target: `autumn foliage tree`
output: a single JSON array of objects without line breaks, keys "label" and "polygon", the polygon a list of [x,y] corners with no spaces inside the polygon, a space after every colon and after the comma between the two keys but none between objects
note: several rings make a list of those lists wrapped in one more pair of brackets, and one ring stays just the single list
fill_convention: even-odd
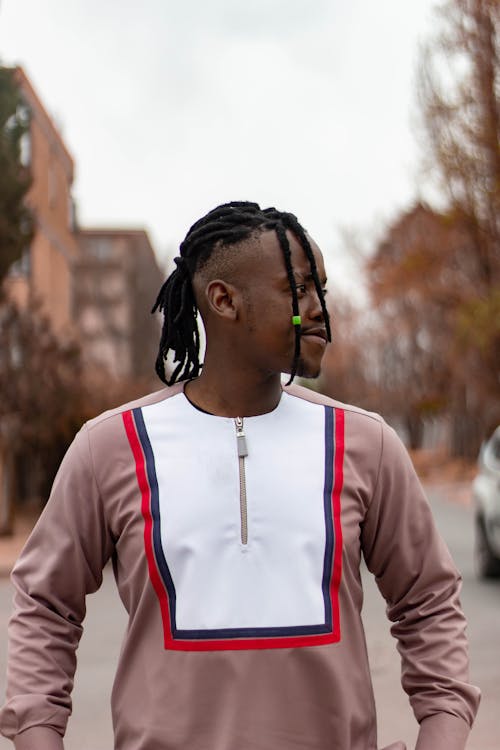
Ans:
[{"label": "autumn foliage tree", "polygon": [[453,455],[475,456],[481,440],[500,417],[500,3],[496,0],[447,0],[438,8],[437,32],[423,50],[420,66],[419,99],[424,129],[426,162],[441,199],[439,211],[419,202],[394,220],[367,265],[372,304],[378,319],[379,351],[379,391],[386,410],[404,418],[412,445],[418,445],[423,421],[431,414],[446,415],[450,423],[450,447]]},{"label": "autumn foliage tree", "polygon": [[500,206],[500,3],[496,0],[449,0],[439,10],[440,23],[437,34],[424,49],[420,69],[420,87],[419,96],[427,148],[427,161],[433,165],[433,176],[436,184],[446,196],[449,210],[469,232],[470,250],[475,280],[484,298],[499,283]]},{"label": "autumn foliage tree", "polygon": [[316,387],[320,392],[346,403],[353,403],[369,409],[376,408],[377,400],[373,377],[374,351],[372,340],[373,331],[370,326],[370,316],[363,307],[352,302],[346,294],[337,289],[329,294],[329,308],[332,332],[332,343],[328,345],[323,359],[321,375],[318,381],[307,381],[308,387]]},{"label": "autumn foliage tree", "polygon": [[367,265],[370,294],[377,319],[378,382],[377,387],[382,412],[403,421],[412,448],[420,448],[425,420],[438,415],[448,414],[450,410],[450,385],[456,377],[456,363],[461,357],[459,337],[459,314],[464,298],[475,291],[470,278],[468,242],[456,222],[422,204],[417,204],[391,225]]},{"label": "autumn foliage tree", "polygon": [[14,305],[4,305],[0,312],[0,419],[3,429],[7,433],[16,461],[29,470],[21,472],[21,486],[17,489],[28,496],[39,496],[46,493],[63,454],[81,424],[86,410],[81,375],[80,354],[77,346],[73,344],[62,345],[53,333],[39,306],[31,309],[29,314],[20,310]]},{"label": "autumn foliage tree", "polygon": [[427,142],[428,160],[434,164],[434,179],[446,197],[446,213],[457,237],[448,253],[448,273],[455,276],[457,263],[461,265],[463,286],[455,291],[459,297],[454,310],[454,347],[453,376],[450,382],[450,413],[454,424],[452,449],[455,453],[466,454],[477,449],[478,436],[474,436],[474,428],[484,434],[499,419],[500,377],[500,3],[496,0],[449,0],[440,8],[440,22],[437,35],[427,46],[422,57],[420,80],[420,102]]}]

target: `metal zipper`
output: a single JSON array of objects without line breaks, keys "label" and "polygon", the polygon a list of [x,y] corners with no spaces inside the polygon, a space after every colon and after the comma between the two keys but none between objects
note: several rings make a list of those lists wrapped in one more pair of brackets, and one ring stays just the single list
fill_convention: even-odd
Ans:
[{"label": "metal zipper", "polygon": [[239,470],[240,514],[241,543],[246,546],[248,542],[248,519],[247,504],[246,487],[245,464],[245,458],[248,454],[246,439],[243,426],[243,419],[237,416],[234,420],[236,429],[237,446]]}]

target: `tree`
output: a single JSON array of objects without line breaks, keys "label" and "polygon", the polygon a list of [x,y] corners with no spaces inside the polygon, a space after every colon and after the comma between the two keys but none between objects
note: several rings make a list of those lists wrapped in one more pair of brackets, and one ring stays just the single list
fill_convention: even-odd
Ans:
[{"label": "tree", "polygon": [[446,416],[451,424],[450,452],[458,456],[476,456],[481,439],[500,418],[500,94],[500,2],[496,0],[447,0],[440,6],[438,31],[425,48],[420,63],[420,103],[426,139],[426,159],[441,196],[440,210],[419,202],[395,218],[366,264],[372,309],[364,316],[341,307],[342,324],[351,332],[343,345],[350,354],[347,364],[333,346],[325,355],[325,387],[332,395],[349,396],[352,383],[363,395],[365,405],[404,425],[411,447],[420,446],[425,419],[435,415]]},{"label": "tree", "polygon": [[499,417],[492,406],[499,400],[500,343],[500,4],[497,0],[448,0],[439,8],[439,31],[424,49],[420,66],[420,104],[426,138],[427,162],[432,163],[435,182],[445,197],[447,221],[458,230],[458,243],[447,256],[448,275],[457,277],[457,263],[462,265],[464,288],[454,290],[459,296],[454,305],[454,331],[453,342],[455,361],[450,396],[450,410],[455,426],[453,433],[453,452],[457,454],[471,453],[477,450],[477,429],[486,430],[488,420]]},{"label": "tree", "polygon": [[0,342],[0,421],[8,431],[9,443],[17,463],[23,462],[21,494],[36,496],[42,494],[53,477],[60,459],[86,415],[79,349],[74,344],[62,345],[55,337],[39,306],[22,311],[12,304],[4,304],[1,309]]},{"label": "tree", "polygon": [[[475,278],[468,229],[453,216],[438,213],[423,204],[418,204],[393,222],[367,265],[372,303],[378,319],[381,378],[379,388],[385,411],[404,418],[413,448],[418,446],[419,431],[425,417],[436,414],[447,415],[452,422],[451,447],[453,455],[474,456],[481,440],[490,429],[492,420],[500,419],[498,395],[498,347],[499,306],[495,315],[487,298],[479,318],[477,298],[477,282]],[[470,324],[470,313],[466,306],[471,304],[475,317],[474,326]]]},{"label": "tree", "polygon": [[447,195],[450,208],[465,221],[471,233],[471,251],[474,255],[478,280],[488,287],[498,281],[499,265],[498,251],[500,238],[500,5],[497,0],[449,0],[438,10],[441,22],[439,33],[424,49],[420,66],[420,86],[419,97],[428,151],[428,160],[434,164],[434,175],[438,186]]},{"label": "tree", "polygon": [[20,258],[29,245],[33,235],[33,217],[25,202],[25,197],[31,183],[30,171],[22,164],[21,153],[23,140],[29,137],[29,112],[16,85],[13,70],[5,67],[0,67],[0,297],[3,280],[14,262]]},{"label": "tree", "polygon": [[[321,392],[345,403],[353,403],[368,409],[376,409],[377,399],[374,387],[373,356],[374,352],[372,337],[373,332],[366,318],[366,310],[355,305],[340,290],[333,290],[329,307],[332,331],[332,343],[327,347],[323,361],[321,375],[316,387]],[[311,388],[311,380],[305,383]]]},{"label": "tree", "polygon": [[0,310],[0,452],[6,443],[9,449],[8,459],[13,464],[15,483],[0,509],[0,535],[10,532],[14,507],[14,498],[33,501],[41,507],[47,499],[54,476],[63,457],[75,434],[84,422],[102,411],[138,397],[144,390],[144,383],[136,380],[116,380],[104,372],[96,373],[92,379],[82,368],[81,351],[75,342],[61,343],[54,334],[39,305],[35,304],[27,311],[19,310],[15,305],[4,303]]},{"label": "tree", "polygon": [[420,448],[425,418],[446,412],[449,406],[449,383],[453,376],[453,358],[456,309],[468,284],[467,267],[459,258],[463,242],[458,228],[450,223],[447,217],[439,214],[423,204],[416,204],[413,208],[398,217],[388,229],[367,265],[370,294],[378,329],[378,390],[382,412],[403,421],[412,448]]}]

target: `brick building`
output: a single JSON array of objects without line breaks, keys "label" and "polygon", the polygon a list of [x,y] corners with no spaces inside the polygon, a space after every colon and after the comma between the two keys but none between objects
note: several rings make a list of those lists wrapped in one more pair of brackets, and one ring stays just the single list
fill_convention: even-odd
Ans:
[{"label": "brick building", "polygon": [[72,267],[78,255],[78,247],[75,236],[74,212],[71,191],[74,174],[74,163],[59,133],[22,69],[16,67],[15,80],[30,111],[30,132],[23,145],[22,154],[23,162],[31,169],[32,185],[27,196],[27,202],[35,217],[35,233],[31,246],[12,270],[8,283],[10,295],[23,307],[35,299],[39,302],[55,333],[62,338],[69,338],[75,335],[72,311]]},{"label": "brick building", "polygon": [[[61,136],[22,68],[14,69],[14,76],[30,116],[30,129],[22,144],[22,162],[30,169],[32,184],[26,198],[35,220],[35,235],[22,258],[12,266],[5,282],[7,295],[20,309],[31,310],[36,301],[36,314],[43,313],[60,343],[77,342],[80,346],[85,375],[91,383],[95,374],[123,381],[137,378],[155,380],[154,366],[160,331],[159,321],[149,313],[163,278],[146,232],[142,230],[88,230],[77,227],[71,190],[74,176],[74,162]],[[0,419],[0,536],[11,528],[13,501],[17,460],[11,443],[12,421],[30,418],[16,411]],[[34,472],[34,466],[23,466],[21,473],[30,477]]]},{"label": "brick building", "polygon": [[36,299],[55,333],[62,342],[72,338],[81,345],[84,364],[89,368],[104,370],[118,378],[142,376],[152,373],[160,326],[148,312],[164,278],[145,230],[105,229],[84,229],[77,227],[71,190],[74,176],[74,162],[55,125],[49,116],[24,71],[18,67],[15,71],[15,78],[30,113],[30,130],[22,149],[23,163],[31,169],[32,185],[27,196],[27,202],[35,217],[35,235],[21,260],[14,265],[7,281],[9,296],[24,309]]},{"label": "brick building", "polygon": [[157,321],[151,316],[150,311],[163,280],[163,275],[158,265],[146,232],[141,230],[99,229],[82,229],[77,235],[80,252],[78,260],[75,265],[75,277],[79,282],[75,284],[74,310],[84,356],[84,364],[89,368],[103,368],[118,378],[131,377],[147,377],[152,375],[158,346],[159,328]]}]

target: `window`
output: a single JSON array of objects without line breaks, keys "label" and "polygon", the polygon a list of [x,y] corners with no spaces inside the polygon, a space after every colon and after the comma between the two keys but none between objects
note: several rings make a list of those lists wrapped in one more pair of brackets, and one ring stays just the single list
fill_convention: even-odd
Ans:
[{"label": "window", "polygon": [[22,136],[19,143],[20,149],[20,161],[23,166],[27,168],[31,165],[32,152],[31,149],[31,135],[29,132],[25,132]]},{"label": "window", "polygon": [[105,261],[111,258],[113,251],[113,243],[111,239],[102,237],[103,238],[95,238],[90,241],[89,246],[90,251],[93,256],[97,259],[101,261]]},{"label": "window", "polygon": [[16,261],[12,264],[9,270],[9,276],[29,276],[30,272],[31,264],[31,259],[30,248],[26,248],[23,252],[22,256]]}]

